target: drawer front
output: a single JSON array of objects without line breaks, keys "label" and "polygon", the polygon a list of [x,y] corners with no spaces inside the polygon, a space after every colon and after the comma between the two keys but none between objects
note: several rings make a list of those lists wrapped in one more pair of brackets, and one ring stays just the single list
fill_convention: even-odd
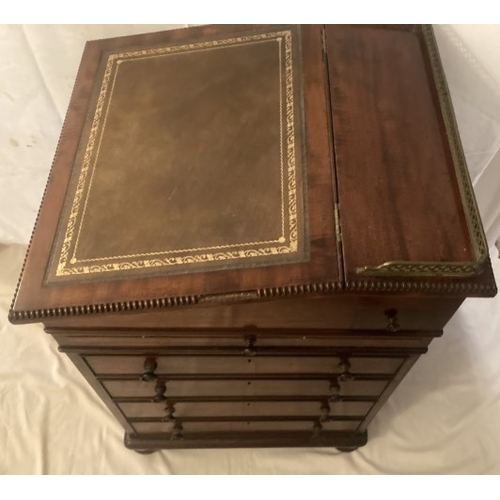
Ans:
[{"label": "drawer front", "polygon": [[[173,406],[173,414],[176,418],[195,417],[242,417],[246,416],[265,417],[282,415],[289,416],[308,416],[321,415],[322,404],[318,401],[299,401],[273,402],[253,401],[251,402],[176,402]],[[145,403],[119,403],[118,406],[127,418],[162,418],[166,416],[165,404],[143,402]],[[363,416],[371,409],[373,402],[330,402],[329,416]]]},{"label": "drawer front", "polygon": [[[85,332],[77,330],[66,332],[58,332],[53,335],[59,343],[62,351],[82,351],[96,349],[103,350],[124,349],[139,352],[149,349],[153,351],[171,349],[195,350],[223,348],[241,352],[246,348],[246,332],[232,332],[222,335],[217,332],[181,332],[156,330],[152,331],[143,330],[139,328],[136,332],[105,331],[99,332],[91,331]],[[332,331],[328,333],[280,334],[273,332],[256,332],[256,349],[281,347],[300,352],[304,349],[316,348],[367,348],[420,349],[425,348],[434,337],[439,336],[442,332],[401,331],[396,334],[385,331],[362,331]]]},{"label": "drawer front", "polygon": [[[237,356],[160,356],[154,357],[157,366],[155,370],[155,374],[246,374],[269,373],[275,374],[288,373],[339,373],[343,370],[340,366],[341,359],[335,356],[315,357],[292,357],[262,356],[248,357],[241,355]],[[145,370],[145,362],[148,356],[105,356],[96,355],[85,357],[86,361],[96,375],[123,374],[134,374],[139,377]],[[398,357],[363,357],[349,356],[351,374],[394,374],[406,358]]]},{"label": "drawer front", "polygon": [[[167,381],[165,397],[206,396],[314,396],[320,398],[328,397],[330,393],[330,380],[295,380],[177,380]],[[154,384],[145,382],[130,380],[104,380],[100,382],[113,398],[128,397],[154,397]],[[340,396],[378,396],[389,382],[385,380],[356,381],[341,382]]]},{"label": "drawer front", "polygon": [[[310,421],[252,421],[225,422],[184,422],[182,425],[182,434],[187,437],[190,434],[206,433],[249,432],[268,431],[281,432],[286,431],[295,432],[300,431],[313,432],[313,428],[314,422]],[[137,433],[166,433],[171,434],[173,430],[174,424],[169,422],[136,422],[132,424]],[[355,431],[360,423],[356,421],[335,421],[322,424],[323,430],[336,431]]]},{"label": "drawer front", "polygon": [[[308,295],[271,300],[260,300],[254,302],[212,305],[208,307],[197,305],[188,309],[180,308],[158,309],[138,314],[116,314],[109,318],[105,332],[114,331],[134,330],[147,336],[161,330],[158,325],[169,325],[163,331],[166,335],[188,329],[192,332],[209,330],[215,333],[222,331],[241,331],[252,325],[252,333],[298,330],[305,335],[322,330],[381,332],[392,334],[395,330],[390,325],[386,312],[394,309],[397,313],[396,319],[401,331],[413,330],[417,336],[420,331],[441,330],[459,307],[464,298],[444,298],[436,287],[439,297],[429,297],[415,296],[424,290],[401,283],[390,287],[393,293],[386,288],[383,294],[372,295],[371,290],[375,291],[379,283],[374,282],[374,287],[356,289],[356,282],[349,282],[348,286],[353,294],[333,294],[312,299]],[[65,330],[74,332],[82,328],[103,330],[103,321],[100,315],[89,315],[75,320],[68,316],[63,323]],[[63,329],[59,318],[52,323],[49,318],[46,323],[49,333],[56,334]],[[432,286],[427,290],[432,293]]]}]

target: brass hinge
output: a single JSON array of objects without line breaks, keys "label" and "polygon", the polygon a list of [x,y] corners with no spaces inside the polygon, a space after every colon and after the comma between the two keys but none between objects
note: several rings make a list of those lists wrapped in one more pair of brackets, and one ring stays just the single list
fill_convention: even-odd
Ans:
[{"label": "brass hinge", "polygon": [[342,233],[341,229],[340,212],[339,204],[335,202],[334,207],[334,208],[335,230],[337,243],[340,244],[342,243]]}]

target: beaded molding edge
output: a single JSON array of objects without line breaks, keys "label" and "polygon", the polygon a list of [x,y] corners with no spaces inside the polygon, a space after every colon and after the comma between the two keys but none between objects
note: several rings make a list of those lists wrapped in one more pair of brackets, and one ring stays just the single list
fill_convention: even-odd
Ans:
[{"label": "beaded molding edge", "polygon": [[[345,288],[341,282],[334,282],[263,288],[247,292],[246,298],[250,301],[318,293],[327,293],[363,291],[372,292],[420,292],[443,293],[469,293],[494,296],[497,290],[495,284],[426,282],[390,281],[346,281]],[[37,319],[105,313],[126,312],[154,309],[163,309],[172,307],[194,305],[205,302],[205,298],[211,296],[195,295],[181,296],[86,305],[70,306],[56,308],[22,311],[9,311],[9,320],[13,322],[19,322]],[[233,300],[234,293],[217,294],[218,299],[214,302],[243,302],[239,299]]]}]

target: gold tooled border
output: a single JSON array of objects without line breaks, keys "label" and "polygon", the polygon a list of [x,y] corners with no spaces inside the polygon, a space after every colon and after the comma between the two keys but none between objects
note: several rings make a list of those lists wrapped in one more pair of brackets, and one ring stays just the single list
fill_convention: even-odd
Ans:
[{"label": "gold tooled border", "polygon": [[[292,253],[298,250],[298,219],[297,211],[294,98],[292,45],[292,30],[286,30],[185,44],[110,54],[107,59],[104,74],[82,163],[56,270],[55,276],[65,276],[191,264],[217,262],[230,260]],[[248,242],[200,248],[195,248],[130,255],[124,255],[82,260],[76,258],[76,251],[100,145],[116,79],[120,65],[124,62],[196,51],[224,48],[267,41],[277,41],[279,54],[280,88],[280,104],[281,196],[282,200],[281,217],[282,234],[278,239],[258,242]],[[288,196],[288,206],[285,211],[284,188],[285,180]],[[284,42],[284,81],[282,77],[282,42]],[[289,223],[285,232],[285,217]],[[80,224],[77,228],[77,220],[80,215]],[[84,191],[88,182],[87,193]]]},{"label": "gold tooled border", "polygon": [[357,274],[368,276],[395,276],[408,277],[431,276],[468,277],[480,274],[483,270],[489,254],[486,240],[466,162],[450,95],[436,41],[432,25],[422,25],[422,32],[425,44],[427,50],[442,113],[463,206],[469,234],[472,243],[472,247],[476,260],[469,262],[422,262],[390,261],[377,266],[366,266],[356,269]]}]

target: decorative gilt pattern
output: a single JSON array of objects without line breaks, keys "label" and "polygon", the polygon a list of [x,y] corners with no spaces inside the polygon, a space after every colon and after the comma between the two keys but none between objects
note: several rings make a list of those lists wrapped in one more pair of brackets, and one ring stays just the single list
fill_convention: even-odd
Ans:
[{"label": "decorative gilt pattern", "polygon": [[473,276],[480,273],[483,269],[484,262],[458,262],[454,263],[440,262],[415,262],[393,261],[377,266],[367,266],[357,269],[358,274],[378,276],[427,276],[431,277],[446,276],[450,277]]},{"label": "decorative gilt pattern", "polygon": [[[292,55],[292,31],[285,31],[259,34],[173,46],[125,52],[109,55],[106,65],[103,78],[75,192],[70,211],[55,276],[78,275],[139,269],[168,267],[184,264],[203,263],[272,256],[297,252],[298,247],[297,184],[296,174],[293,64]],[[121,64],[140,59],[160,57],[187,52],[218,49],[240,45],[245,45],[272,41],[277,42],[279,54],[280,98],[281,148],[281,195],[282,199],[281,218],[282,235],[276,240],[238,243],[220,246],[214,246],[129,255],[123,255],[82,260],[77,258],[76,254],[99,151],[114,87]],[[285,200],[284,185],[285,181],[287,189],[287,200]],[[284,85],[281,79],[284,67]],[[284,86],[284,103],[282,96]]]},{"label": "decorative gilt pattern", "polygon": [[367,266],[356,269],[358,274],[372,276],[435,276],[464,277],[473,276],[481,273],[488,257],[488,249],[465,159],[449,92],[432,27],[424,24],[422,31],[429,57],[448,139],[456,175],[473,250],[476,260],[472,262],[416,262],[394,261],[375,266]]}]

